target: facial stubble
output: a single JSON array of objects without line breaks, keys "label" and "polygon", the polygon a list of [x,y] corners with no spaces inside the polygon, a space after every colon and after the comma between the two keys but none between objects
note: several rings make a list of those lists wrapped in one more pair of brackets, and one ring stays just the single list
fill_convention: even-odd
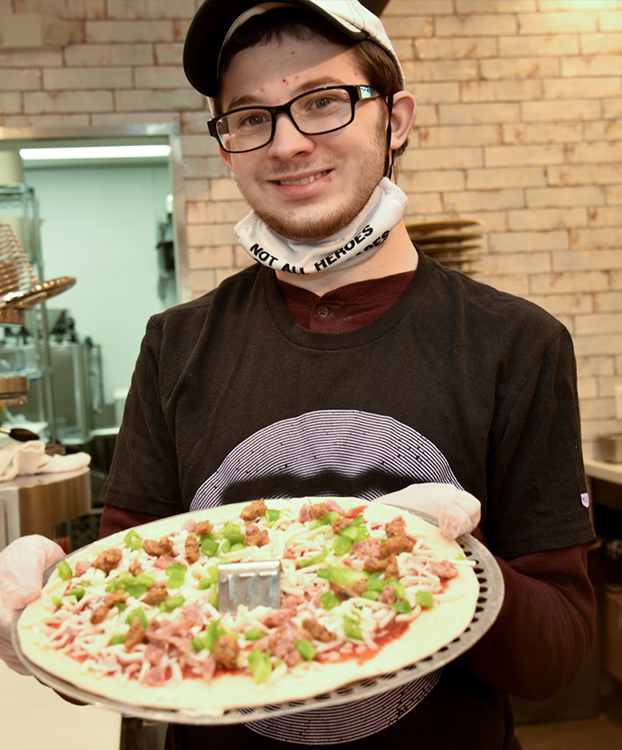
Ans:
[{"label": "facial stubble", "polygon": [[[369,200],[374,190],[384,173],[384,169],[387,145],[386,140],[386,122],[380,113],[370,150],[375,158],[362,161],[359,171],[350,177],[355,190],[348,204],[337,206],[334,211],[328,212],[322,207],[319,216],[302,217],[296,220],[287,208],[276,209],[260,205],[253,205],[251,191],[246,189],[236,176],[236,182],[241,193],[260,219],[276,233],[294,241],[310,243],[322,241],[340,231],[354,220]],[[316,173],[323,171],[321,166],[315,167],[312,162],[296,163],[296,169],[301,172]],[[296,209],[308,207],[312,212],[315,204],[315,198],[296,200]],[[277,175],[271,175],[270,179],[278,179]]]}]

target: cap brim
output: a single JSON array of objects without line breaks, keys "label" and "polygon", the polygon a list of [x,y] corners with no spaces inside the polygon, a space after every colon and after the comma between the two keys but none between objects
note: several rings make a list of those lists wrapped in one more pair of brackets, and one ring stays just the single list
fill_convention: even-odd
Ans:
[{"label": "cap brim", "polygon": [[[236,20],[249,9],[259,4],[262,0],[207,0],[198,10],[188,30],[183,53],[183,64],[185,73],[190,83],[198,91],[211,99],[216,95],[218,80],[218,66],[222,45],[230,29]],[[311,9],[323,16],[350,38],[362,40],[368,37],[367,32],[350,30],[311,0],[284,0],[290,5]]]}]

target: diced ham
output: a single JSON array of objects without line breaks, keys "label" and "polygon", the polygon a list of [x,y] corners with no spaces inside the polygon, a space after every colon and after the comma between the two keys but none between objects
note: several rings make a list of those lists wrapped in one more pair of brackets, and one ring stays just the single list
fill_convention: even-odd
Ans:
[{"label": "diced ham", "polygon": [[148,644],[145,650],[144,655],[145,659],[153,666],[158,665],[162,659],[165,653],[163,649],[153,644]]},{"label": "diced ham", "polygon": [[296,609],[300,605],[305,603],[304,597],[297,595],[290,594],[288,595],[283,595],[281,601],[281,607],[284,609]]},{"label": "diced ham", "polygon": [[299,511],[298,520],[301,523],[309,523],[312,519],[312,508],[311,503],[307,503],[302,505]]},{"label": "diced ham", "polygon": [[379,559],[383,559],[382,550],[382,546],[379,539],[371,539],[358,542],[352,546],[351,551],[356,557],[363,560],[368,557]]},{"label": "diced ham", "polygon": [[458,569],[454,564],[447,560],[436,562],[432,562],[428,563],[427,568],[428,572],[439,577],[442,580],[452,579],[458,575]]},{"label": "diced ham", "polygon": [[188,532],[195,532],[196,528],[196,523],[193,519],[188,519],[182,523],[182,530],[184,530]]},{"label": "diced ham", "polygon": [[212,655],[210,655],[203,664],[200,671],[202,677],[205,681],[210,682],[213,677],[217,665]]},{"label": "diced ham", "polygon": [[168,555],[164,555],[159,557],[156,561],[153,562],[153,566],[159,569],[165,569],[173,563],[177,562],[177,559]]},{"label": "diced ham", "polygon": [[203,624],[203,611],[198,601],[185,608],[183,614],[184,619],[189,623],[191,627]]},{"label": "diced ham", "polygon": [[295,666],[300,660],[300,656],[295,647],[295,641],[299,636],[298,629],[293,625],[286,624],[279,627],[269,634],[268,638],[271,653],[280,658],[289,666]]},{"label": "diced ham", "polygon": [[170,638],[169,643],[170,647],[174,649],[177,654],[181,655],[185,655],[189,653],[191,646],[192,637],[188,634],[182,635],[175,635]]},{"label": "diced ham", "polygon": [[329,499],[326,504],[329,512],[336,512],[343,516],[347,516],[346,512],[342,506],[334,499]]},{"label": "diced ham", "polygon": [[84,573],[92,567],[91,563],[87,561],[81,561],[76,564],[74,576],[77,577],[84,575]]},{"label": "diced ham", "polygon": [[143,682],[151,686],[159,686],[163,684],[167,681],[166,670],[158,666],[154,666],[149,669],[145,674],[143,678]]},{"label": "diced ham", "polygon": [[281,626],[286,623],[291,623],[291,618],[290,613],[283,610],[279,610],[274,612],[269,613],[263,622],[266,627],[271,628],[276,628]]},{"label": "diced ham", "polygon": [[391,605],[396,601],[394,591],[391,586],[386,586],[380,593],[378,599],[380,602]]}]

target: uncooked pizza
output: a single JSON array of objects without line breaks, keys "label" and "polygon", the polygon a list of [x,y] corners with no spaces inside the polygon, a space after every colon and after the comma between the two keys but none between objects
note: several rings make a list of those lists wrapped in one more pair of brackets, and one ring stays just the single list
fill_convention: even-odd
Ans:
[{"label": "uncooked pizza", "polygon": [[[459,544],[443,537],[436,527],[399,508],[350,498],[297,498],[236,504],[164,519],[103,539],[73,554],[58,565],[38,600],[26,608],[17,625],[21,650],[32,663],[88,693],[131,705],[189,711],[217,717],[227,710],[308,698],[359,680],[394,671],[429,656],[459,636],[472,621],[480,585]],[[280,589],[275,606],[238,604],[229,611],[219,610],[219,565],[277,560]]]}]

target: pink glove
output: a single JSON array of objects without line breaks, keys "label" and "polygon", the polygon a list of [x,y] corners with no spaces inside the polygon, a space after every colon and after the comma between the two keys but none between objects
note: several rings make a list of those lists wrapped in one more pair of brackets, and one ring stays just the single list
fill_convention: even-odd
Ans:
[{"label": "pink glove", "polygon": [[400,506],[433,516],[439,520],[439,528],[442,534],[451,539],[455,539],[462,534],[470,533],[479,523],[481,515],[481,504],[474,496],[449,484],[432,483],[411,484],[401,490],[377,498],[377,502]]},{"label": "pink glove", "polygon": [[37,599],[41,592],[44,572],[65,557],[61,547],[43,536],[33,535],[18,538],[0,553],[0,657],[15,671],[25,675],[29,673],[19,660],[14,651],[11,640],[11,628],[14,612],[25,607],[29,603]]}]

